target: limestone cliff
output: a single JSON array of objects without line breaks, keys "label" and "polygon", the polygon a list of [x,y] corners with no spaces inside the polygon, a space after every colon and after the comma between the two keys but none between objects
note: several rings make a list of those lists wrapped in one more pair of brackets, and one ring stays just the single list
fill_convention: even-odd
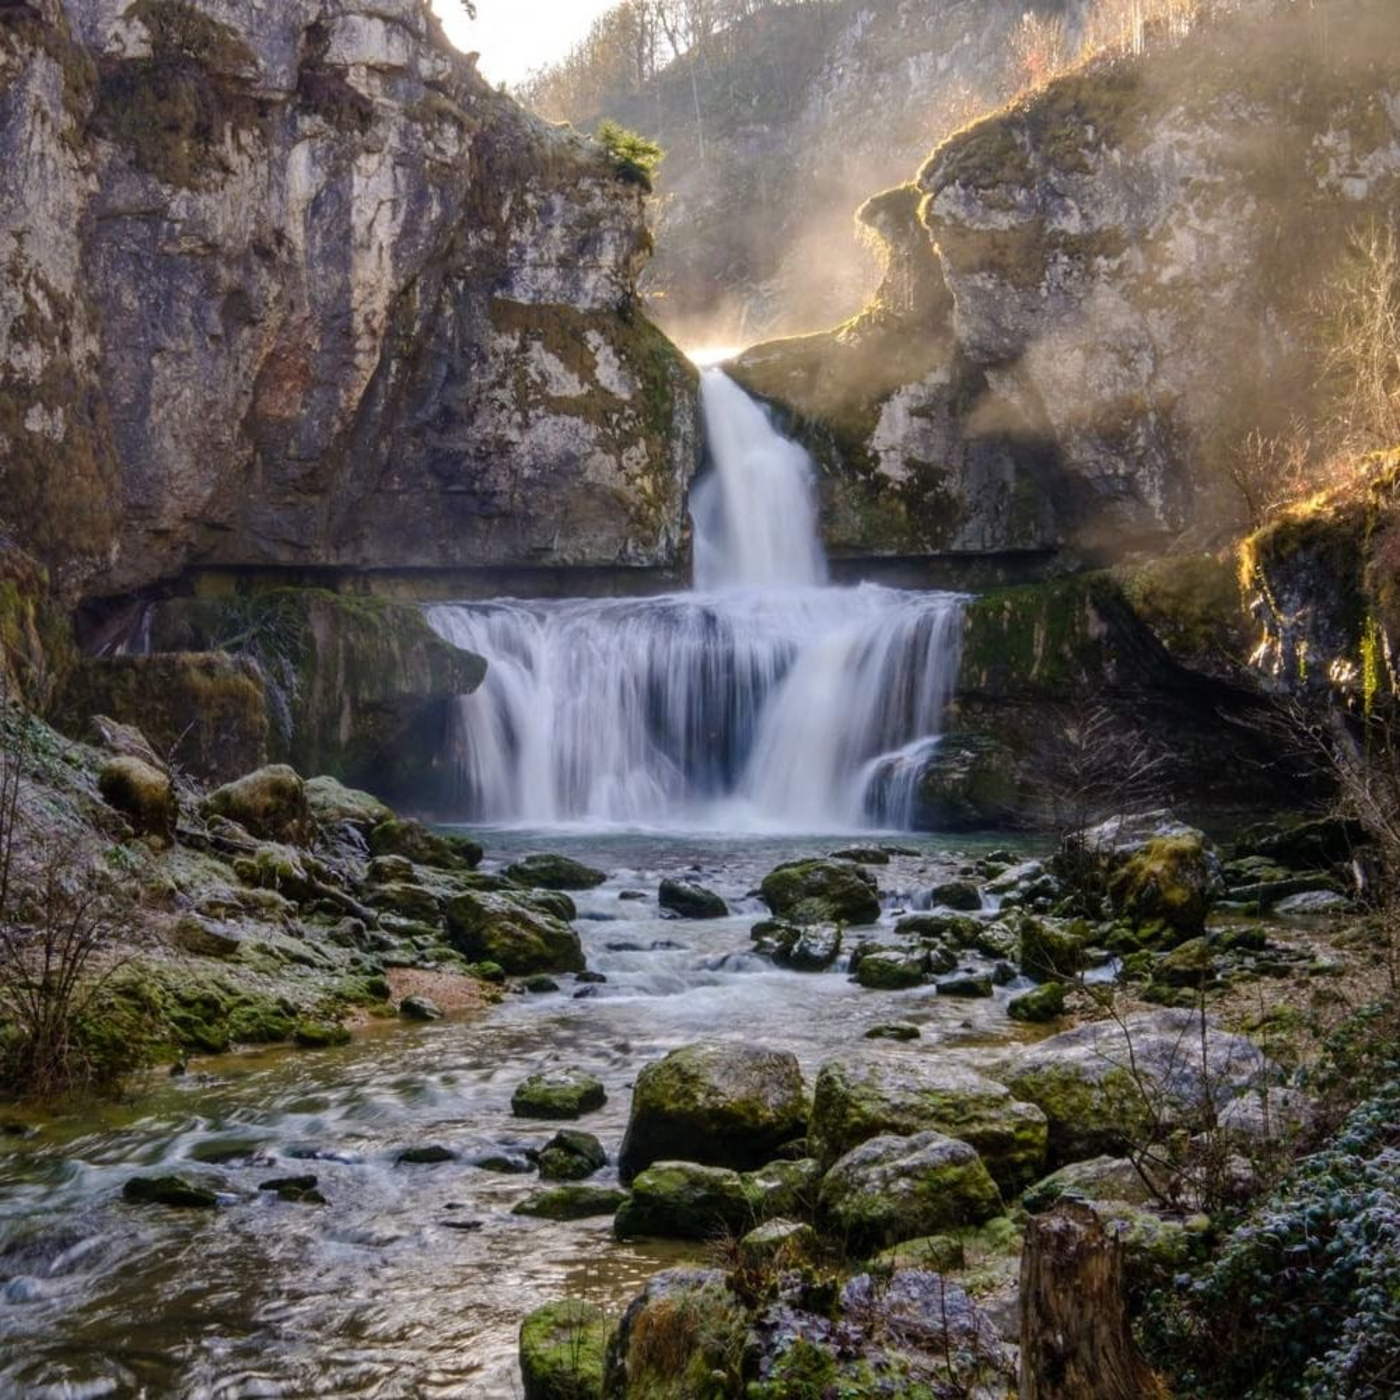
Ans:
[{"label": "limestone cliff", "polygon": [[892,244],[891,276],[867,313],[834,333],[759,347],[738,361],[739,378],[798,416],[825,465],[828,534],[839,553],[925,554],[1039,550],[1105,557],[1238,523],[1225,461],[1250,427],[1272,428],[1305,405],[1314,378],[1318,288],[1345,254],[1347,232],[1392,215],[1400,198],[1400,11],[1388,0],[1331,0],[1326,5],[1267,5],[1205,27],[1179,46],[1070,73],[1040,94],[969,127],[940,146],[912,183],[869,205],[866,218]]},{"label": "limestone cliff", "polygon": [[414,0],[0,0],[0,525],[55,569],[67,597],[121,594],[192,569],[464,569],[540,565],[673,569],[684,562],[686,491],[699,447],[693,373],[638,311],[634,282],[650,248],[640,196],[594,143],[541,122],[486,85]]}]

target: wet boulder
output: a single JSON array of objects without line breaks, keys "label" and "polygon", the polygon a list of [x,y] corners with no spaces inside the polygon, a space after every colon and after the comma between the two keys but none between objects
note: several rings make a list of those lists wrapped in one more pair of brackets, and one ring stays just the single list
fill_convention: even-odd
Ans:
[{"label": "wet boulder", "polygon": [[619,1157],[619,1167],[624,1183],[658,1159],[680,1159],[738,1170],[756,1169],[774,1158],[783,1145],[801,1136],[806,1129],[807,1103],[799,1065],[793,1054],[742,1043],[704,1043],[681,1048],[646,1066],[637,1077],[628,1126]]},{"label": "wet boulder", "polygon": [[945,735],[921,772],[916,792],[915,821],[920,828],[935,830],[974,830],[1002,825],[1015,816],[1020,802],[1020,789],[1014,753],[994,739],[975,734]]},{"label": "wet boulder", "polygon": [[183,1209],[213,1209],[219,1204],[216,1190],[178,1175],[165,1175],[157,1177],[134,1176],[123,1185],[123,1197],[128,1203],[154,1205]]},{"label": "wet boulder", "polygon": [[449,871],[474,870],[484,855],[479,843],[463,835],[436,832],[416,821],[392,817],[375,826],[369,834],[370,850],[376,856],[400,856],[417,865]]},{"label": "wet boulder", "polygon": [[445,908],[449,942],[473,962],[496,964],[512,977],[540,973],[581,972],[586,964],[579,935],[562,918],[533,906],[521,896],[467,890],[449,898]]},{"label": "wet boulder", "polygon": [[755,1171],[740,1174],[755,1219],[768,1219],[779,1216],[811,1216],[823,1174],[822,1164],[811,1158],[774,1161]]},{"label": "wet boulder", "polygon": [[865,1055],[855,1055],[823,1065],[817,1077],[809,1134],[814,1154],[827,1165],[866,1140],[879,1135],[906,1135],[933,1130],[966,1141],[978,1151],[995,1181],[1011,1196],[1040,1176],[1046,1156],[1047,1124],[1045,1114],[1030,1104],[1018,1102],[1004,1085],[958,1064],[903,1057],[891,1060]]},{"label": "wet boulder", "polygon": [[169,773],[134,756],[122,756],[111,760],[102,767],[98,781],[99,791],[105,803],[124,816],[138,835],[155,837],[167,841],[174,835],[178,812],[174,786]]},{"label": "wet boulder", "polygon": [[815,925],[801,926],[779,923],[772,944],[772,957],[778,965],[797,971],[820,972],[830,967],[840,955],[843,940],[840,928],[833,925]]},{"label": "wet boulder", "polygon": [[611,1329],[609,1318],[598,1307],[576,1300],[566,1300],[546,1305],[530,1313],[520,1326],[519,1357],[525,1400],[602,1400],[606,1348]]},{"label": "wet boulder", "polygon": [[819,1200],[819,1216],[826,1228],[858,1250],[878,1250],[908,1239],[980,1224],[1003,1212],[1000,1193],[977,1152],[968,1143],[933,1132],[925,1132],[910,1136],[882,1135],[869,1140],[838,1159],[823,1179]]},{"label": "wet boulder", "polygon": [[1252,1088],[1278,1081],[1277,1067],[1247,1038],[1226,1032],[1196,1011],[1171,1009],[1130,1015],[1122,1020],[1081,1025],[1023,1050],[1003,1075],[1015,1097],[1040,1107],[1049,1122],[1049,1161],[1052,1167],[1105,1154],[1118,1156],[1172,1127],[1206,1125],[1229,1103]]},{"label": "wet boulder", "polygon": [[781,865],[763,879],[760,889],[762,898],[776,917],[800,924],[839,923],[845,925],[865,925],[877,922],[881,911],[877,881],[869,871],[853,863],[828,860],[809,860]]},{"label": "wet boulder", "polygon": [[627,1199],[627,1193],[617,1188],[582,1184],[565,1184],[535,1192],[512,1207],[512,1214],[557,1221],[569,1221],[614,1216]]},{"label": "wet boulder", "polygon": [[556,1134],[539,1154],[539,1172],[542,1180],[573,1181],[586,1179],[607,1165],[607,1155],[598,1138],[588,1133],[571,1129],[565,1129]]},{"label": "wet boulder", "polygon": [[929,973],[931,962],[927,951],[908,952],[876,946],[861,950],[859,958],[852,957],[853,978],[862,987],[873,990],[903,990],[921,985]]},{"label": "wet boulder", "polygon": [[930,898],[934,907],[962,912],[972,912],[980,910],[983,902],[981,893],[976,884],[970,881],[958,879],[941,883],[930,890]]},{"label": "wet boulder", "polygon": [[619,1240],[646,1237],[707,1241],[726,1233],[741,1234],[752,1221],[751,1206],[740,1175],[728,1169],[677,1161],[654,1163],[631,1182],[631,1194],[617,1212],[613,1227]]},{"label": "wet boulder", "polygon": [[668,878],[660,882],[658,901],[661,908],[686,919],[705,920],[726,917],[729,913],[728,905],[719,895],[700,885],[690,881]]},{"label": "wet boulder", "polygon": [[422,995],[411,995],[403,998],[398,1007],[399,1015],[406,1020],[421,1022],[430,1022],[443,1019],[445,1014],[442,1008],[430,998]]},{"label": "wet boulder", "polygon": [[506,876],[520,885],[529,888],[568,891],[590,890],[606,882],[607,874],[570,858],[554,854],[532,854],[508,866],[505,871]]},{"label": "wet boulder", "polygon": [[512,1112],[518,1117],[549,1120],[574,1119],[600,1108],[606,1103],[606,1092],[601,1081],[586,1072],[577,1070],[564,1070],[531,1075],[517,1087],[512,1097]]},{"label": "wet boulder", "polygon": [[292,845],[307,845],[315,833],[303,780],[293,769],[285,765],[270,765],[217,789],[205,799],[202,809],[206,816],[217,816],[235,822],[257,838]]},{"label": "wet boulder", "polygon": [[1066,987],[1058,982],[1047,982],[1014,998],[1008,1003],[1007,1012],[1011,1019],[1026,1023],[1044,1023],[1058,1019],[1064,1014],[1066,1005]]}]

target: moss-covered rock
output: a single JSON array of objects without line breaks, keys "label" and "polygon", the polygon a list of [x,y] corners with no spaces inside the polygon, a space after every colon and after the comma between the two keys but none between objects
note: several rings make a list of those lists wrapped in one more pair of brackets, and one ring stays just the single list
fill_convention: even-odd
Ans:
[{"label": "moss-covered rock", "polygon": [[105,764],[99,775],[98,786],[104,801],[124,816],[139,835],[168,839],[174,834],[178,813],[174,786],[169,774],[136,757],[118,757]]},{"label": "moss-covered rock", "polygon": [[928,951],[910,953],[892,949],[873,947],[861,950],[858,959],[853,956],[853,975],[859,986],[875,990],[899,990],[919,986],[926,978],[931,967]]},{"label": "moss-covered rock", "polygon": [[334,778],[324,775],[308,780],[305,784],[306,799],[313,818],[321,827],[333,827],[344,824],[353,827],[366,836],[381,824],[391,821],[394,817],[393,811],[370,793],[347,787]]},{"label": "moss-covered rock", "polygon": [[512,1097],[512,1112],[518,1117],[552,1120],[577,1118],[601,1108],[606,1101],[606,1092],[602,1082],[595,1077],[582,1071],[569,1070],[531,1075],[516,1088]]},{"label": "moss-covered rock", "polygon": [[596,888],[607,880],[606,874],[571,858],[555,854],[533,854],[513,863],[504,870],[507,877],[526,888],[560,891],[576,891]]},{"label": "moss-covered rock", "polygon": [[771,1160],[782,1146],[805,1133],[807,1104],[800,1068],[794,1055],[753,1045],[730,1043],[703,1043],[682,1048],[646,1066],[637,1077],[626,1134],[618,1159],[624,1183],[656,1160],[680,1159],[739,1170],[755,1169]]},{"label": "moss-covered rock", "polygon": [[222,817],[237,823],[258,838],[294,845],[309,844],[314,832],[303,781],[293,769],[285,765],[273,765],[257,771],[215,790],[203,802],[202,809],[207,815]]},{"label": "moss-covered rock", "polygon": [[566,1181],[584,1180],[607,1165],[607,1154],[598,1139],[591,1134],[566,1128],[556,1134],[541,1151],[539,1159],[539,1173],[543,1180]]},{"label": "moss-covered rock", "polygon": [[1059,927],[1047,921],[1023,915],[1017,922],[1019,941],[1019,967],[1024,975],[1038,980],[1053,979],[1072,980],[1087,967],[1084,937],[1075,930]]},{"label": "moss-covered rock", "polygon": [[1183,937],[1201,934],[1219,885],[1216,867],[1199,834],[1158,838],[1132,857],[1111,877],[1109,888],[1115,911],[1138,927],[1159,922]]},{"label": "moss-covered rock", "polygon": [[599,1308],[577,1300],[565,1300],[537,1309],[526,1317],[520,1329],[519,1354],[525,1400],[602,1400],[603,1374],[610,1322]]},{"label": "moss-covered rock", "polygon": [[399,856],[416,864],[447,871],[474,870],[484,855],[480,843],[461,834],[433,831],[419,822],[390,815],[374,826],[369,834],[370,850],[377,856]]},{"label": "moss-covered rock", "polygon": [[1135,1206],[1151,1204],[1156,1198],[1151,1167],[1137,1165],[1130,1159],[1102,1156],[1066,1165],[1033,1185],[1022,1196],[1022,1206],[1033,1214],[1050,1210],[1063,1196],[1093,1201],[1119,1201]]},{"label": "moss-covered rock", "polygon": [[955,733],[944,737],[920,774],[916,794],[915,823],[920,829],[966,831],[1002,826],[1016,817],[1020,804],[1020,786],[1014,752],[992,737],[968,733]]},{"label": "moss-covered rock", "polygon": [[807,1219],[812,1215],[823,1172],[822,1164],[812,1157],[772,1162],[755,1171],[741,1174],[744,1190],[750,1202],[755,1219],[768,1219],[779,1215]]},{"label": "moss-covered rock", "polygon": [[1066,987],[1058,982],[1048,982],[1012,999],[1007,1005],[1007,1013],[1013,1020],[1031,1023],[1043,1023],[1056,1020],[1064,1014],[1066,1006]]},{"label": "moss-covered rock", "polygon": [[562,919],[531,906],[522,896],[465,891],[448,899],[445,909],[449,940],[462,954],[474,962],[492,962],[512,976],[583,971],[586,964],[579,935]]},{"label": "moss-covered rock", "polygon": [[277,589],[165,601],[152,610],[151,641],[157,652],[234,652],[243,666],[254,665],[268,689],[272,727],[265,735],[271,754],[305,772],[323,773],[390,798],[422,797],[445,782],[445,737],[450,708],[459,696],[475,692],[486,674],[483,660],[455,647],[433,632],[418,605],[373,596],[316,589]]},{"label": "moss-covered rock", "polygon": [[269,755],[269,714],[263,673],[251,660],[219,652],[179,653],[86,659],[71,672],[62,697],[61,722],[73,732],[81,732],[93,716],[100,714],[141,730],[157,751],[202,780],[226,784],[262,767]]},{"label": "moss-covered rock", "polygon": [[762,880],[761,895],[776,917],[799,924],[834,923],[861,925],[876,922],[881,914],[877,881],[868,871],[852,863],[822,860],[792,862],[777,868]]},{"label": "moss-covered rock", "polygon": [[812,1258],[818,1250],[818,1238],[814,1229],[806,1222],[777,1218],[755,1228],[741,1238],[738,1245],[739,1259],[744,1266],[753,1270],[792,1268]]},{"label": "moss-covered rock", "polygon": [[787,925],[776,939],[773,954],[774,961],[781,966],[804,972],[821,972],[832,966],[841,954],[844,934],[838,925],[815,925],[797,926]]},{"label": "moss-covered rock", "polygon": [[823,1179],[819,1201],[820,1214],[826,1228],[858,1250],[878,1250],[908,1239],[981,1223],[1003,1212],[1001,1195],[976,1151],[966,1143],[932,1131],[909,1136],[881,1135],[869,1140],[838,1159]]},{"label": "moss-covered rock", "polygon": [[566,1221],[615,1216],[627,1198],[627,1193],[614,1187],[574,1184],[567,1184],[535,1192],[512,1207],[512,1214],[558,1221]]},{"label": "moss-covered rock", "polygon": [[1246,1038],[1228,1033],[1189,1009],[1135,1013],[1118,1021],[1093,1023],[1063,1032],[1024,1051],[1006,1073],[1006,1083],[1017,1097],[1042,1109],[1049,1123],[1049,1162],[1052,1167],[1106,1154],[1116,1157],[1179,1125],[1198,1127],[1212,1123],[1217,1110],[1254,1085],[1270,1083],[1278,1072],[1262,1053]]},{"label": "moss-covered rock", "polygon": [[724,1234],[741,1234],[754,1219],[750,1202],[739,1174],[728,1169],[678,1161],[653,1163],[632,1180],[630,1197],[619,1209],[613,1226],[619,1240],[646,1237],[675,1239],[712,1240]]},{"label": "moss-covered rock", "polygon": [[1046,1157],[1047,1127],[1045,1114],[1029,1104],[1016,1101],[1006,1087],[961,1066],[901,1058],[893,1062],[859,1055],[824,1064],[817,1078],[809,1133],[814,1152],[827,1164],[868,1139],[880,1135],[907,1135],[931,1130],[967,1141],[978,1151],[992,1175],[1010,1196],[1038,1177]]}]

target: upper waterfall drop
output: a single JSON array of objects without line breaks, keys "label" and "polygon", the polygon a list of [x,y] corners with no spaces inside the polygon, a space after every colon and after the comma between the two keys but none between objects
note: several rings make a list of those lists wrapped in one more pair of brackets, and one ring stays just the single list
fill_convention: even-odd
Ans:
[{"label": "upper waterfall drop", "polygon": [[460,782],[463,816],[479,821],[550,826],[579,823],[818,832],[913,825],[919,776],[936,743],[959,664],[962,602],[957,595],[829,586],[818,529],[815,469],[806,451],[777,431],[766,410],[719,370],[702,377],[710,470],[692,492],[697,591],[640,599],[505,600],[433,606],[427,618],[445,638],[489,660],[482,690],[457,702],[451,756]]},{"label": "upper waterfall drop", "polygon": [[700,591],[749,588],[815,587],[827,582],[827,567],[818,532],[813,463],[803,447],[777,433],[766,412],[721,370],[713,367],[701,376],[706,437],[715,469],[692,492],[692,516],[695,527],[695,584]]}]

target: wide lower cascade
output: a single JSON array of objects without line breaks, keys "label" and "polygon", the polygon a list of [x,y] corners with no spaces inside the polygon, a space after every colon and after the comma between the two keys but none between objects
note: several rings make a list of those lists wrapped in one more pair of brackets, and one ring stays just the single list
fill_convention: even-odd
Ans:
[{"label": "wide lower cascade", "polygon": [[715,468],[693,492],[698,590],[641,600],[498,601],[434,606],[428,620],[446,639],[486,657],[491,666],[481,691],[459,701],[452,743],[464,818],[547,825],[578,822],[827,830],[911,825],[918,772],[936,743],[959,663],[963,601],[956,595],[828,586],[818,537],[812,462],[801,447],[777,433],[762,408],[717,370],[704,377],[707,432]]}]

